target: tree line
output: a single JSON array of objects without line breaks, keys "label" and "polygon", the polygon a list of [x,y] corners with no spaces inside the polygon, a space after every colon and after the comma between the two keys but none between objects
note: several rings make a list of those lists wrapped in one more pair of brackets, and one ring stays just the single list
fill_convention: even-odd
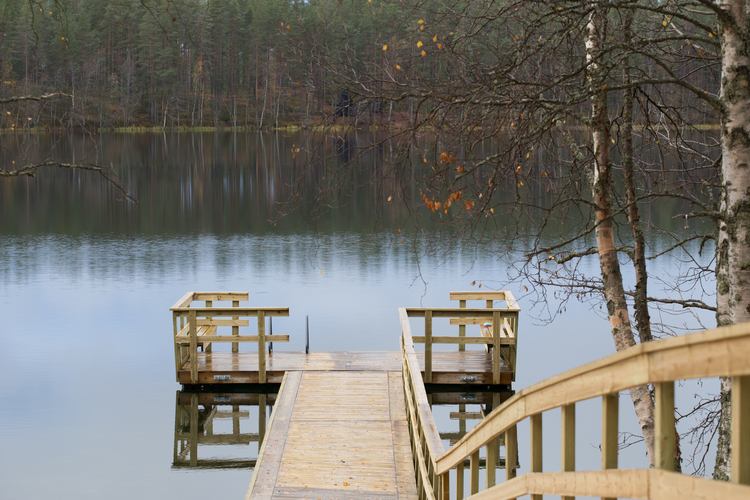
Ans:
[{"label": "tree line", "polygon": [[[481,30],[479,25],[454,24],[454,30],[425,37],[423,48],[409,42],[415,32],[427,25],[418,25],[417,3],[398,0],[351,1],[245,0],[77,0],[70,1],[2,0],[0,4],[0,100],[58,92],[69,96],[43,101],[27,101],[5,106],[0,128],[52,127],[56,128],[249,126],[256,128],[327,123],[340,116],[360,124],[393,125],[416,119],[416,98],[381,94],[365,101],[354,99],[360,89],[347,87],[348,80],[367,68],[381,72],[375,88],[384,91],[391,76],[407,85],[421,79],[432,79],[432,84],[460,85],[483,76],[475,70],[491,67],[499,54],[513,52],[499,37],[498,29]],[[714,93],[718,91],[717,75],[696,54],[703,49],[695,45],[696,61],[676,69],[677,73]],[[681,118],[697,124],[717,121],[711,109],[684,88],[672,97],[675,102],[682,102],[690,111]],[[475,47],[455,60],[421,56],[442,50],[445,55],[458,55],[450,49],[468,38]],[[530,59],[524,71],[550,72],[538,57]],[[513,43],[533,47],[539,41],[516,34]],[[652,12],[653,21],[660,25],[663,15]],[[466,66],[466,56],[471,56],[472,67]]]}]

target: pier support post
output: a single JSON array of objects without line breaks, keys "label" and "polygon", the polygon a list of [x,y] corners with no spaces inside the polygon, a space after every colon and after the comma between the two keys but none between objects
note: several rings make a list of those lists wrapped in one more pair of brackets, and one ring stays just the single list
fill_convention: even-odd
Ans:
[{"label": "pier support post", "polygon": [[732,393],[732,434],[731,438],[732,482],[738,484],[750,485],[750,376],[734,376],[733,380]]},{"label": "pier support post", "polygon": [[[561,448],[562,452],[561,469],[564,472],[570,472],[575,471],[575,402],[561,407]],[[563,496],[561,500],[574,500],[574,496]]]}]

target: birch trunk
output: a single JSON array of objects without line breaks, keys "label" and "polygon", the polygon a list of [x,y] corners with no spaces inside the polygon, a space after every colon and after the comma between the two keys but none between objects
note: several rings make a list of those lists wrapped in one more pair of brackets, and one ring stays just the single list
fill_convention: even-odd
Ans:
[{"label": "birch trunk", "polygon": [[[750,321],[750,84],[750,33],[748,29],[748,18],[750,7],[748,0],[717,0],[718,4],[725,13],[718,18],[722,55],[721,101],[722,105],[721,130],[723,195],[720,208],[721,214],[718,235],[716,272],[717,282],[717,324],[722,325]],[[729,481],[731,467],[731,431],[730,427],[731,409],[731,379],[721,379],[721,415],[719,425],[719,436],[714,478]]]},{"label": "birch trunk", "polygon": [[[587,28],[586,49],[589,85],[592,94],[591,103],[591,123],[594,153],[593,201],[597,207],[595,219],[597,225],[596,238],[605,298],[611,329],[617,352],[636,345],[631,326],[615,242],[611,212],[611,184],[610,145],[611,138],[604,79],[600,65],[600,57],[603,41],[606,35],[606,9],[596,6],[589,17]],[[631,389],[630,393],[646,445],[650,466],[654,465],[654,424],[655,410],[648,386],[644,385]]]}]

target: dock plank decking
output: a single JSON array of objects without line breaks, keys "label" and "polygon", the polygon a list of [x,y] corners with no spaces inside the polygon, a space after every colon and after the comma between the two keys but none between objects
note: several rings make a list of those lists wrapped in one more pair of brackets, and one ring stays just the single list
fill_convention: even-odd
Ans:
[{"label": "dock plank decking", "polygon": [[[265,356],[267,379],[268,383],[280,383],[285,373],[291,371],[379,371],[400,372],[402,368],[401,354],[397,351],[365,351],[318,352],[310,353],[277,351]],[[242,383],[258,384],[258,352],[247,352],[215,352],[197,353],[198,384]],[[433,383],[453,384],[462,382],[459,378],[468,375],[477,377],[472,383],[492,384],[492,355],[483,351],[472,351],[433,351],[432,368],[433,372]],[[178,372],[179,383],[190,384],[190,371],[192,361],[188,361]],[[511,384],[512,373],[505,363],[501,361],[501,384]],[[416,351],[420,366],[424,371],[424,351]]]},{"label": "dock plank decking", "polygon": [[404,402],[403,383],[399,365],[396,371],[388,361],[389,368],[375,371],[289,371],[283,382],[246,499],[391,499],[417,499],[417,493]]}]

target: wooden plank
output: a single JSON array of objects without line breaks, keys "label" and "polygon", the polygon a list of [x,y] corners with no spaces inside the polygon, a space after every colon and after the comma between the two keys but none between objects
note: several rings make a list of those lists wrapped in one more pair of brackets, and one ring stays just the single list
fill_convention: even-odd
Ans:
[{"label": "wooden plank", "polygon": [[450,292],[450,300],[506,300],[506,291],[488,291],[484,292],[472,291],[465,291],[463,292]]},{"label": "wooden plank", "polygon": [[249,301],[249,292],[191,292],[193,295],[193,300],[200,301]]},{"label": "wooden plank", "polygon": [[[256,342],[260,343],[261,338],[263,338],[265,342],[289,342],[289,335],[265,335],[262,337],[260,335],[244,335],[240,336],[224,335],[198,335],[202,342],[234,343],[239,342]],[[185,343],[189,343],[189,339],[178,339],[177,342],[181,344]]]},{"label": "wooden plank", "polygon": [[198,326],[232,326],[237,327],[242,326],[244,327],[249,326],[249,320],[245,320],[233,319],[227,320],[205,319],[201,319],[196,322]]},{"label": "wooden plank", "polygon": [[404,308],[409,318],[413,317],[417,318],[425,316],[425,311],[432,311],[432,318],[453,318],[472,317],[491,318],[494,311],[499,311],[502,317],[514,318],[521,309],[481,309],[467,308],[463,309],[459,308]]},{"label": "wooden plank", "polygon": [[661,382],[654,384],[655,394],[655,455],[654,466],[659,469],[672,471],[675,467],[675,439],[674,396],[674,382]]},{"label": "wooden plank", "polygon": [[213,307],[209,308],[201,307],[185,307],[183,308],[172,308],[171,310],[180,314],[187,314],[193,310],[198,316],[203,317],[211,316],[212,317],[231,317],[235,316],[246,317],[255,317],[262,312],[268,317],[289,317],[289,307],[263,307],[247,308],[239,307],[235,308],[231,307]]},{"label": "wooden plank", "polygon": [[[231,344],[231,352],[239,352],[239,344],[240,343],[236,342]],[[232,326],[232,335],[239,336],[239,326]],[[232,308],[239,308],[239,301],[232,301]],[[239,320],[239,316],[232,316],[232,320],[236,321]],[[249,327],[249,320],[247,325]]]},{"label": "wooden plank", "polygon": [[[495,343],[494,338],[476,337],[444,336],[432,336],[431,341],[432,344],[457,344],[461,345],[470,344],[480,344],[491,345]],[[515,340],[504,338],[499,338],[498,345],[515,345]],[[426,343],[426,336],[414,336],[412,341],[416,344],[422,344]]]},{"label": "wooden plank", "polygon": [[732,390],[732,406],[731,465],[731,479],[734,484],[750,485],[750,376],[733,377]]}]

